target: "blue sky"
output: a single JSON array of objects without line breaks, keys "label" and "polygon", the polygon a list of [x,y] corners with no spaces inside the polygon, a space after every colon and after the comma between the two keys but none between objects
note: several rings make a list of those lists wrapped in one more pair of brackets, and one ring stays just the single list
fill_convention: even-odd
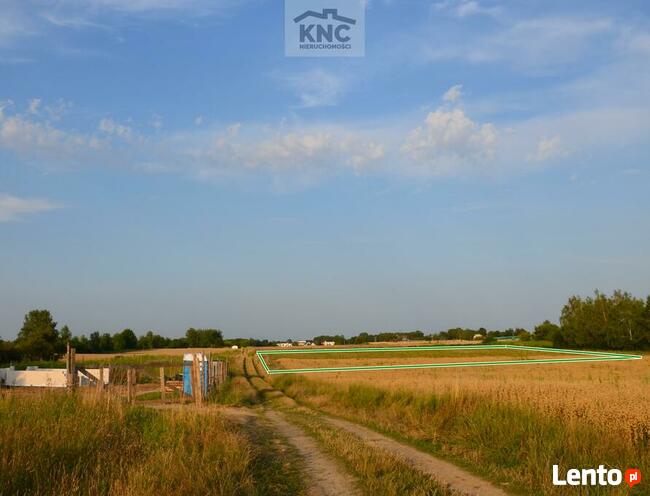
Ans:
[{"label": "blue sky", "polygon": [[188,327],[221,327],[227,336],[308,337],[322,333],[396,329],[442,330],[452,326],[531,327],[546,318],[556,320],[567,296],[623,288],[643,297],[650,292],[650,194],[650,10],[646,2],[590,2],[367,1],[365,58],[285,58],[281,1],[233,0],[2,0],[0,32],[0,337],[14,338],[28,309],[45,307],[76,333],[132,329],[179,336]]}]

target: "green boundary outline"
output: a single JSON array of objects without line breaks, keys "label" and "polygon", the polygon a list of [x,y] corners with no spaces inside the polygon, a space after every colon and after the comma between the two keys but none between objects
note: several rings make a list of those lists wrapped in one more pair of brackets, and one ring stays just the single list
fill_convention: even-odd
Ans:
[{"label": "green boundary outline", "polygon": [[[267,374],[285,374],[331,372],[339,372],[380,370],[443,368],[510,365],[525,365],[547,363],[568,363],[583,362],[636,360],[643,359],[642,355],[634,355],[617,353],[588,351],[513,345],[435,345],[433,346],[376,347],[365,348],[315,349],[283,350],[259,350],[255,353]],[[418,364],[336,367],[292,369],[270,369],[265,360],[263,355],[326,353],[355,353],[397,351],[448,350],[451,349],[519,349],[576,355],[583,355],[582,357],[570,358],[492,361],[460,362]]]}]

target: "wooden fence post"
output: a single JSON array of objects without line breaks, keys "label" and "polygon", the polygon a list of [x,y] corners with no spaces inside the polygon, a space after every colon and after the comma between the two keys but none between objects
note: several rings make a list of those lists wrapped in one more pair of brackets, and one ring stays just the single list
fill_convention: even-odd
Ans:
[{"label": "wooden fence post", "polygon": [[160,384],[161,400],[164,402],[166,398],[166,394],[165,387],[166,389],[165,382],[165,371],[164,367],[160,367]]},{"label": "wooden fence post", "polygon": [[197,406],[202,406],[202,383],[201,378],[200,363],[199,359],[195,354],[193,358],[193,380],[192,390],[194,397],[195,402]]},{"label": "wooden fence post", "polygon": [[104,386],[104,367],[100,366],[98,375],[99,379],[97,383],[97,389],[99,393],[103,392]]},{"label": "wooden fence post", "polygon": [[75,388],[77,384],[76,361],[76,350],[70,346],[70,343],[67,343],[66,364],[66,385],[69,390],[71,390]]}]

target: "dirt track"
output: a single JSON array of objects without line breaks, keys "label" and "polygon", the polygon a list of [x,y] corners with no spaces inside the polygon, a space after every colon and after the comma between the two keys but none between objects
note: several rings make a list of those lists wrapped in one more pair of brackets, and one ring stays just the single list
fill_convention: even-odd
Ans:
[{"label": "dirt track", "polygon": [[[418,450],[413,447],[390,438],[375,431],[349,421],[331,417],[318,411],[319,418],[336,428],[344,430],[358,437],[371,448],[380,449],[396,456],[415,469],[429,476],[452,491],[461,494],[471,496],[507,496],[507,493],[490,482],[480,478],[448,462]],[[274,388],[263,379],[263,375],[253,359],[247,356],[244,369],[247,372],[252,385],[261,392],[264,397],[280,399],[283,406],[298,407],[295,401]],[[276,411],[267,415],[278,415]]]}]

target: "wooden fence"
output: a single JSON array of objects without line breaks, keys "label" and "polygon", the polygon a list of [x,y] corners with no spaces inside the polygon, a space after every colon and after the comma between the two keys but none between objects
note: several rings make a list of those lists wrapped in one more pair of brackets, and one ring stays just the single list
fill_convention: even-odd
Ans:
[{"label": "wooden fence", "polygon": [[[77,365],[75,349],[68,345],[66,356],[67,386],[71,391],[79,386],[78,373],[83,374],[85,383],[96,388],[98,394],[102,393],[107,387],[120,396],[124,395],[129,403],[133,403],[137,395],[137,384],[147,383],[151,385],[159,383],[160,400],[167,402],[173,398],[184,402],[187,396],[191,396],[197,405],[203,405],[209,396],[222,388],[228,377],[228,362],[220,359],[213,360],[211,356],[200,353],[192,354],[191,366],[187,367],[186,362],[181,366],[158,366],[154,363],[138,365],[112,365],[107,368],[108,382],[104,376],[105,367],[90,371],[82,366]],[[188,375],[191,392],[185,390],[184,378]],[[146,392],[156,391],[155,387]],[[157,368],[155,375],[151,372]]]}]

